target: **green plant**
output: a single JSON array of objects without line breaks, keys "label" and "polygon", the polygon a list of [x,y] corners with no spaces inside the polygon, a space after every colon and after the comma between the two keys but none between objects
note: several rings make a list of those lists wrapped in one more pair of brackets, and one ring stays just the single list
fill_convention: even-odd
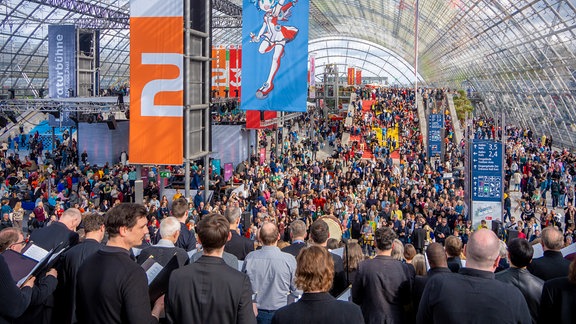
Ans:
[{"label": "green plant", "polygon": [[474,108],[472,105],[471,101],[467,98],[466,92],[463,90],[458,90],[457,93],[458,94],[453,97],[453,100],[458,119],[462,122],[463,122],[465,118],[466,112],[473,112]]}]

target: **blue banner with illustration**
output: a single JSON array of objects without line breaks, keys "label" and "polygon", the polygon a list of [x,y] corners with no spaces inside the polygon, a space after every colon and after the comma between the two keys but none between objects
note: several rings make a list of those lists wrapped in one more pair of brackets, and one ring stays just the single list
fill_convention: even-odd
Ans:
[{"label": "blue banner with illustration", "polygon": [[48,76],[49,98],[65,98],[74,96],[76,91],[76,76],[77,72],[76,61],[76,27],[73,25],[48,25]]},{"label": "blue banner with illustration", "polygon": [[243,0],[242,57],[242,80],[241,109],[246,110],[306,112],[307,85],[309,0]]}]

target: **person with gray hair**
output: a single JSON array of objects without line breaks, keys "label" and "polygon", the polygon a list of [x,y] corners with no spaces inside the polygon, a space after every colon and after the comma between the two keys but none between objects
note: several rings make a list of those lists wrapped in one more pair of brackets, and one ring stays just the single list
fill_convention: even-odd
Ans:
[{"label": "person with gray hair", "polygon": [[224,251],[228,253],[232,254],[238,258],[238,260],[244,260],[250,252],[254,251],[254,242],[247,238],[240,235],[238,226],[241,219],[242,212],[239,207],[232,206],[227,208],[224,214],[224,216],[228,221],[230,225],[231,239],[226,243]]},{"label": "person with gray hair", "polygon": [[542,257],[534,259],[528,266],[528,270],[534,275],[545,281],[556,278],[567,276],[569,271],[570,261],[565,259],[560,251],[564,246],[564,236],[557,228],[550,226],[543,229],[541,235],[542,247],[544,251],[544,255]]},{"label": "person with gray hair", "polygon": [[285,252],[297,257],[301,249],[307,246],[305,241],[306,233],[306,224],[301,220],[295,220],[289,225],[291,241],[291,245],[288,246],[282,249],[282,252]]},{"label": "person with gray hair", "polygon": [[417,317],[417,323],[461,323],[465,320],[472,320],[477,323],[532,323],[532,319],[526,302],[521,292],[514,286],[495,280],[494,271],[497,267],[500,259],[500,241],[494,232],[486,229],[480,229],[472,234],[464,250],[466,257],[466,267],[460,269],[458,274],[454,273],[429,278],[420,301]]},{"label": "person with gray hair", "polygon": [[167,265],[174,255],[177,257],[179,266],[183,266],[188,260],[188,254],[184,249],[174,246],[180,236],[181,224],[177,218],[171,216],[163,219],[160,225],[160,234],[162,238],[157,244],[143,249],[137,257],[137,262],[142,265],[148,258],[153,257],[156,262],[163,266]]}]

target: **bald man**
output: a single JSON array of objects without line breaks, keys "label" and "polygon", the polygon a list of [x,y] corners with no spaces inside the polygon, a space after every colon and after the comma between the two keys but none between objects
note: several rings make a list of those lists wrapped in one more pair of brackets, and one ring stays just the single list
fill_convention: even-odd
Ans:
[{"label": "bald man", "polygon": [[444,248],[441,243],[434,242],[429,245],[426,250],[426,255],[430,268],[426,276],[416,276],[414,282],[412,292],[413,304],[417,310],[422,295],[427,282],[429,279],[437,275],[446,274],[452,273],[447,264],[447,257]]},{"label": "bald man", "polygon": [[57,247],[61,243],[65,243],[59,247],[61,249],[67,246],[72,246],[77,244],[79,240],[79,235],[75,232],[81,222],[82,218],[81,212],[75,208],[70,208],[65,210],[59,220],[48,226],[43,227],[32,232],[30,239],[34,244],[48,251],[49,251]]},{"label": "bald man", "polygon": [[532,323],[529,309],[521,292],[514,286],[495,280],[494,271],[498,265],[500,258],[499,250],[500,246],[499,240],[492,230],[480,229],[472,234],[464,250],[466,257],[466,267],[460,269],[458,274],[448,274],[440,276],[435,276],[429,279],[424,290],[417,314],[417,323],[461,323],[465,321],[471,321],[477,323]]},{"label": "bald man", "polygon": [[541,257],[533,260],[528,266],[528,270],[537,277],[545,281],[556,278],[568,276],[570,261],[563,258],[562,254],[560,251],[564,246],[564,236],[557,228],[549,226],[543,229],[541,236],[542,246],[545,254]]},{"label": "bald man", "polygon": [[243,270],[249,277],[252,285],[253,293],[256,294],[255,301],[258,308],[258,313],[257,317],[258,323],[271,323],[272,318],[276,310],[287,305],[287,297],[296,290],[295,283],[295,279],[296,261],[294,256],[288,253],[283,252],[277,247],[277,243],[280,238],[279,230],[274,223],[268,222],[263,224],[258,234],[259,239],[263,245],[262,249],[251,252],[246,256],[243,266]]}]

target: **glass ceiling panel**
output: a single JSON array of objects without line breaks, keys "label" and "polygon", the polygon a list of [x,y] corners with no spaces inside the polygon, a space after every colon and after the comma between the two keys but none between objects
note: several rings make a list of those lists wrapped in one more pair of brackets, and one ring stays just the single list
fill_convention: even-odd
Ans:
[{"label": "glass ceiling panel", "polygon": [[[343,67],[351,65],[363,68],[365,75],[384,76],[399,83],[411,83],[415,58],[415,25],[416,3],[419,3],[418,70],[421,79],[429,85],[460,87],[464,84],[475,89],[484,100],[482,110],[504,110],[514,122],[530,128],[547,119],[552,122],[541,131],[557,133],[561,144],[576,146],[576,100],[576,10],[574,0],[324,0],[310,0],[310,52],[315,52],[320,63],[335,63]],[[15,87],[29,94],[32,88],[46,87],[47,26],[51,24],[72,23],[83,25],[97,25],[101,27],[102,86],[106,86],[129,82],[129,32],[126,26],[109,28],[110,22],[103,19],[41,4],[42,0],[1,0],[0,5],[0,86],[4,89]],[[214,28],[212,36],[213,45],[228,45],[241,43],[240,29],[237,25],[230,28]],[[83,0],[89,3],[127,14],[129,10],[129,0]],[[213,17],[220,17],[228,14],[214,10]],[[227,0],[238,6],[242,6],[242,0]]]}]

